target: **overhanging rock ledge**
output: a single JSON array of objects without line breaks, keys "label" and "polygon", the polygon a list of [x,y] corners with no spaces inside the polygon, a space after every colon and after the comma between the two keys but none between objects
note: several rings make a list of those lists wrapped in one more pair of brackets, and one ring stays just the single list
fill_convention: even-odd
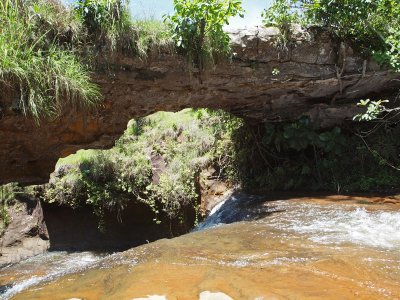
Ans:
[{"label": "overhanging rock ledge", "polygon": [[101,87],[105,100],[103,106],[92,112],[66,111],[60,119],[53,121],[42,121],[39,126],[32,120],[11,109],[14,96],[12,91],[3,90],[0,94],[0,183],[15,181],[27,183],[41,183],[46,182],[58,159],[81,149],[111,147],[124,130],[129,119],[145,116],[157,111],[177,111],[188,107],[222,109],[255,123],[295,120],[303,116],[309,116],[317,127],[329,127],[340,124],[352,118],[358,109],[354,104],[360,99],[368,97],[379,98],[396,94],[400,86],[400,75],[381,68],[371,60],[364,60],[349,47],[345,51],[325,32],[317,29],[307,31],[295,30],[295,46],[280,51],[275,42],[278,33],[276,28],[252,27],[229,30],[234,54],[231,62],[217,65],[214,69],[200,75],[196,70],[190,73],[184,58],[165,52],[150,55],[147,60],[119,56],[107,61],[108,72],[97,72],[94,79]]}]

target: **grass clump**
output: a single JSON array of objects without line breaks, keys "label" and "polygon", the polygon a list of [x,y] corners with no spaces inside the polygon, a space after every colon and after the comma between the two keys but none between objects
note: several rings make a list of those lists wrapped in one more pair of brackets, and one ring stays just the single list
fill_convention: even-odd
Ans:
[{"label": "grass clump", "polygon": [[118,0],[78,0],[74,8],[74,11],[77,16],[82,22],[89,36],[89,40],[98,49],[96,50],[104,49],[112,51],[118,50],[123,51],[132,51],[134,47],[134,42],[131,27],[131,20],[128,7],[130,1]]},{"label": "grass clump", "polygon": [[117,52],[139,56],[144,59],[153,52],[172,47],[172,43],[163,23],[153,20],[132,22],[128,8],[128,1],[118,0],[78,0],[74,7],[67,7],[57,0],[0,0],[0,89],[10,91],[13,99],[2,99],[2,106],[7,106],[18,112],[34,117],[38,121],[44,118],[53,118],[59,116],[65,108],[86,108],[95,106],[102,98],[99,87],[91,81],[91,70],[96,69],[96,65],[99,61],[106,62],[110,55]]},{"label": "grass clump", "polygon": [[172,38],[172,36],[167,27],[164,23],[158,20],[150,18],[151,19],[137,19],[132,22],[132,26],[135,37],[135,49],[136,53],[140,58],[145,59],[152,54],[159,54],[165,52],[170,53],[174,53],[174,44]]},{"label": "grass clump", "polygon": [[[0,5],[0,84],[12,90],[18,91],[18,96],[13,104],[14,109],[20,110],[26,115],[31,115],[37,119],[44,117],[55,117],[66,106],[90,106],[98,102],[100,95],[99,89],[90,80],[90,76],[86,67],[82,65],[76,55],[70,50],[61,48],[51,36],[60,35],[56,31],[51,34],[43,23],[42,17],[38,16],[39,12],[44,11],[44,1],[28,1],[31,5],[15,0],[1,0]],[[50,11],[53,8],[45,8]]]}]

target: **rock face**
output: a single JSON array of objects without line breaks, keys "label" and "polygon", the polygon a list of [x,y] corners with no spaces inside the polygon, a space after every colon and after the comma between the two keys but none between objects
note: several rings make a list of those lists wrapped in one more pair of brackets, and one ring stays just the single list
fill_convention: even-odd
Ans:
[{"label": "rock face", "polygon": [[0,236],[0,267],[4,265],[15,263],[26,258],[43,253],[50,247],[48,232],[45,224],[42,207],[40,201],[32,197],[24,199],[24,201],[18,201],[8,209],[10,219],[10,223],[2,236]]},{"label": "rock face", "polygon": [[114,250],[121,251],[163,238],[169,238],[175,235],[186,233],[179,224],[164,222],[158,226],[153,220],[154,215],[148,207],[140,203],[132,202],[119,214],[115,212],[106,212],[104,219],[105,225],[104,232],[98,229],[99,220],[93,213],[93,209],[85,205],[75,209],[65,206],[61,206],[54,204],[43,204],[43,213],[48,233],[50,244],[49,250],[62,251],[89,251]]},{"label": "rock face", "polygon": [[296,32],[296,44],[289,49],[279,50],[274,41],[277,33],[276,29],[255,27],[230,32],[234,54],[232,62],[218,65],[215,69],[201,74],[195,70],[190,73],[184,58],[166,53],[159,53],[145,61],[127,57],[113,57],[103,67],[109,71],[95,73],[95,79],[101,87],[105,98],[104,105],[95,111],[89,112],[66,111],[62,117],[55,121],[44,121],[39,125],[11,109],[14,96],[12,92],[2,91],[0,95],[0,183],[15,181],[30,183],[46,182],[58,158],[73,153],[82,148],[104,148],[112,146],[116,138],[120,136],[130,119],[147,115],[156,111],[177,111],[186,107],[222,109],[253,122],[294,120],[305,115],[310,116],[317,127],[330,127],[352,117],[358,109],[353,104],[361,98],[393,94],[400,86],[399,75],[380,69],[373,61],[365,61],[356,55],[352,49],[336,44],[325,32]]},{"label": "rock face", "polygon": [[115,250],[119,251],[127,249],[163,238],[167,238],[185,233],[192,227],[192,223],[181,225],[177,220],[170,223],[165,220],[159,226],[153,221],[154,215],[150,208],[140,203],[132,202],[119,214],[115,212],[106,212],[104,219],[106,226],[104,232],[98,229],[99,219],[94,215],[91,207],[84,206],[74,209],[56,204],[42,203],[33,197],[22,201],[17,201],[9,208],[10,224],[0,236],[0,267],[10,264],[17,263],[27,258],[43,253],[48,250],[53,251],[108,251]]},{"label": "rock face", "polygon": [[229,186],[227,182],[219,178],[218,173],[214,168],[210,167],[204,170],[200,173],[199,180],[200,200],[200,213],[204,216],[208,216],[214,207],[229,197],[234,191],[234,187]]}]

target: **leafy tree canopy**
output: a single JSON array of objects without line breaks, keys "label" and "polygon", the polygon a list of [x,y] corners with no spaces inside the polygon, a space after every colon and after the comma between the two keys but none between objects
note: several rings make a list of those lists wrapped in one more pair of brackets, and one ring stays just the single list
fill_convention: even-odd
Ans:
[{"label": "leafy tree canopy", "polygon": [[293,23],[299,23],[304,26],[319,26],[327,28],[332,34],[343,41],[347,42],[366,55],[374,54],[376,59],[382,63],[386,63],[397,71],[400,71],[400,3],[398,0],[275,0],[269,8],[264,11],[264,20],[267,25],[274,25],[279,27],[284,35],[290,34],[290,28]]},{"label": "leafy tree canopy", "polygon": [[234,16],[239,15],[243,17],[242,0],[174,0],[175,15],[166,17],[166,21],[169,25],[177,45],[184,53],[188,55],[192,63],[201,70],[204,68],[206,63],[211,62],[220,55],[225,55],[230,52],[228,35],[223,30],[223,26],[229,23],[229,19]]}]

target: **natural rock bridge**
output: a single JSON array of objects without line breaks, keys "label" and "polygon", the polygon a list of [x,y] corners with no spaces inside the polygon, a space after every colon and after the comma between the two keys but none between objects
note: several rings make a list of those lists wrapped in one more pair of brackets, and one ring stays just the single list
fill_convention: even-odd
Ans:
[{"label": "natural rock bridge", "polygon": [[356,110],[355,103],[361,98],[394,94],[400,86],[399,75],[383,70],[374,62],[361,59],[350,48],[345,50],[324,32],[297,32],[297,44],[289,50],[279,51],[273,42],[277,32],[276,28],[255,28],[230,31],[234,55],[232,62],[221,65],[206,74],[189,73],[184,58],[174,55],[162,53],[145,61],[127,57],[120,57],[108,62],[116,72],[97,74],[95,79],[101,86],[105,99],[104,105],[95,112],[87,113],[71,111],[56,121],[44,121],[38,126],[34,121],[6,108],[11,105],[12,99],[5,90],[0,93],[0,152],[0,183],[15,181],[30,183],[47,181],[58,158],[73,153],[82,148],[109,148],[123,132],[129,119],[144,116],[157,111],[177,111],[186,107],[223,109],[253,122],[294,120],[305,115],[309,116],[317,127],[328,127],[352,118]]}]

